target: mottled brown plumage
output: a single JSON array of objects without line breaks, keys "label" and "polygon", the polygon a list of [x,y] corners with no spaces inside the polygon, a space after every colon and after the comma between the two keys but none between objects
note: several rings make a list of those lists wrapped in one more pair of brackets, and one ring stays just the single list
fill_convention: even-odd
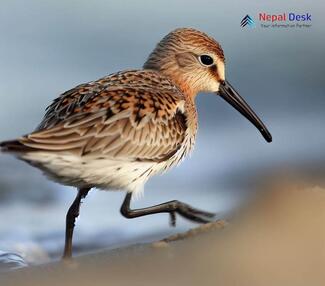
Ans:
[{"label": "mottled brown plumage", "polygon": [[[62,94],[48,107],[43,120],[35,131],[12,142],[2,144],[3,148],[44,171],[46,175],[58,182],[79,187],[96,187],[104,189],[118,188],[133,191],[141,191],[144,184],[150,176],[167,169],[181,161],[191,150],[194,144],[197,127],[197,117],[194,98],[199,91],[217,89],[217,78],[221,79],[224,74],[223,68],[224,56],[219,44],[204,33],[191,29],[177,29],[165,37],[157,46],[146,62],[143,70],[124,71],[112,74],[98,80],[80,85]],[[197,57],[205,53],[215,58],[214,72],[200,64]],[[99,167],[102,171],[94,170]]]},{"label": "mottled brown plumage", "polygon": [[[116,73],[95,81],[80,85],[75,88],[64,93],[49,106],[43,120],[35,132],[18,139],[19,147],[7,146],[8,151],[18,151],[18,156],[43,170],[50,178],[68,185],[72,184],[78,187],[93,186],[104,189],[119,188],[135,191],[139,188],[138,181],[141,182],[140,189],[148,177],[177,163],[190,151],[190,146],[186,143],[189,139],[187,122],[188,118],[184,111],[185,97],[177,87],[166,77],[152,70],[135,70]],[[97,164],[102,167],[103,160],[108,162],[109,170],[105,176],[111,176],[107,184],[100,179],[89,170]],[[70,156],[80,159],[73,167],[80,169],[77,178],[74,173],[72,179],[67,165],[72,164]],[[128,173],[123,182],[118,182],[119,173],[124,173]],[[58,161],[59,168],[53,164],[53,155]],[[140,166],[129,169],[128,163]],[[66,164],[65,160],[71,161]]]},{"label": "mottled brown plumage", "polygon": [[18,139],[0,143],[2,151],[13,153],[19,158],[40,169],[50,178],[60,183],[77,187],[79,192],[67,215],[65,258],[71,256],[72,238],[75,217],[79,214],[80,200],[85,197],[90,189],[95,187],[107,190],[119,189],[129,191],[121,209],[122,214],[129,218],[160,212],[170,212],[172,224],[175,224],[175,213],[196,222],[207,222],[212,218],[213,214],[197,210],[183,203],[175,201],[148,208],[136,210],[130,210],[131,193],[141,192],[145,183],[151,176],[166,170],[180,162],[193,148],[197,130],[197,114],[195,104],[195,97],[200,91],[217,92],[257,126],[268,141],[272,138],[266,128],[246,103],[225,80],[225,57],[220,44],[204,33],[193,29],[183,28],[170,33],[160,41],[145,63],[143,69],[118,72],[92,82],[82,84],[62,94],[49,106],[42,121],[35,131]]},{"label": "mottled brown plumage", "polygon": [[180,91],[165,78],[153,71],[127,71],[111,75],[99,80],[75,88],[65,93],[50,105],[43,121],[35,132],[21,139],[22,144],[40,150],[67,151],[74,152],[81,156],[98,154],[131,161],[159,161],[179,149],[184,139],[186,127],[186,117],[180,110],[184,104],[184,98]]}]

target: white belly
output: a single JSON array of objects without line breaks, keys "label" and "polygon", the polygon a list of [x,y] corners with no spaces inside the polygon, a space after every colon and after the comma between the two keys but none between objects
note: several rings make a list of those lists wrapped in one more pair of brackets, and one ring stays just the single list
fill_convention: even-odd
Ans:
[{"label": "white belly", "polygon": [[114,160],[102,157],[98,158],[90,157],[82,157],[70,154],[46,153],[40,152],[26,153],[22,158],[43,171],[47,177],[64,185],[74,186],[79,188],[84,187],[94,187],[106,190],[124,190],[132,192],[141,192],[145,183],[149,178],[160,170],[162,166],[159,164],[151,162],[129,162]]},{"label": "white belly", "polygon": [[127,161],[102,156],[98,157],[92,156],[79,156],[74,154],[68,153],[38,152],[33,152],[21,154],[21,158],[30,164],[42,170],[50,179],[65,185],[74,186],[78,188],[87,187],[94,187],[105,190],[125,190],[131,192],[141,193],[146,182],[150,177],[158,173],[163,172],[176,165],[193,149],[194,138],[187,136],[183,145],[177,153],[168,160],[163,162],[149,162]]}]

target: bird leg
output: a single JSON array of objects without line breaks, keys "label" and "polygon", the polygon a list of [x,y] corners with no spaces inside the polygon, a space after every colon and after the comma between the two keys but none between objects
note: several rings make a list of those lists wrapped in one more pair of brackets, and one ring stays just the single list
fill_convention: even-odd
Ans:
[{"label": "bird leg", "polygon": [[65,246],[63,255],[63,259],[70,259],[72,256],[72,240],[75,223],[76,218],[79,216],[80,207],[81,203],[81,200],[85,198],[90,190],[90,188],[83,188],[79,189],[76,197],[69,209],[66,216],[66,225],[65,242]]},{"label": "bird leg", "polygon": [[122,215],[127,218],[134,218],[147,215],[161,213],[169,213],[171,220],[171,225],[174,226],[176,225],[176,213],[183,217],[191,221],[199,223],[207,223],[212,221],[216,214],[196,209],[182,202],[175,200],[149,207],[138,209],[131,210],[130,206],[132,193],[127,193],[123,203],[120,210]]}]

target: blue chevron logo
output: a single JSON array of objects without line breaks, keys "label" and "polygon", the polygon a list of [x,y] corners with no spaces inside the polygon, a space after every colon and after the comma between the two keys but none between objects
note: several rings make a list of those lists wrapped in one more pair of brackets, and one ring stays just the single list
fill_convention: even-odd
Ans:
[{"label": "blue chevron logo", "polygon": [[240,25],[241,27],[245,27],[246,26],[251,28],[255,27],[255,22],[252,17],[251,17],[248,15],[246,15],[241,21]]}]

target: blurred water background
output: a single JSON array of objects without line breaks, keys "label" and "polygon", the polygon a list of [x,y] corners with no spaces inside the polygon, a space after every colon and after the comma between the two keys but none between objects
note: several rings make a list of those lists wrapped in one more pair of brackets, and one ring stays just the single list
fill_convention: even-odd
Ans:
[{"label": "blurred water background", "polygon": [[[262,169],[266,172],[285,166],[304,166],[312,164],[323,166],[325,138],[324,126],[325,114],[324,52],[325,46],[323,11],[325,5],[320,1],[281,1],[141,1],[80,1],[2,0],[0,12],[0,140],[11,139],[33,130],[41,120],[45,108],[56,96],[80,83],[90,81],[119,70],[141,67],[147,56],[162,37],[170,31],[178,27],[193,27],[204,31],[217,39],[224,47],[227,63],[227,78],[261,117],[272,133],[274,140],[273,144],[267,144],[253,126],[221,99],[213,95],[203,94],[197,98],[200,125],[196,147],[192,157],[166,175],[154,178],[146,185],[144,197],[133,203],[135,207],[147,206],[173,199],[179,199],[198,207],[223,214],[232,209],[247,192],[241,179],[260,176]],[[65,220],[65,214],[75,195],[75,190],[49,182],[39,171],[9,156],[0,155],[0,250],[19,254],[29,263],[39,263],[58,258],[63,248]],[[118,212],[124,196],[122,192],[106,192],[92,191],[82,206],[81,216],[78,220],[74,240],[78,253],[98,248],[113,247],[155,239],[186,229],[194,225],[179,219],[177,228],[170,228],[167,215],[156,215],[130,220],[124,219]],[[254,18],[259,12],[278,13],[291,12],[312,14],[312,28],[283,29],[241,28],[239,23],[247,13]]]}]

